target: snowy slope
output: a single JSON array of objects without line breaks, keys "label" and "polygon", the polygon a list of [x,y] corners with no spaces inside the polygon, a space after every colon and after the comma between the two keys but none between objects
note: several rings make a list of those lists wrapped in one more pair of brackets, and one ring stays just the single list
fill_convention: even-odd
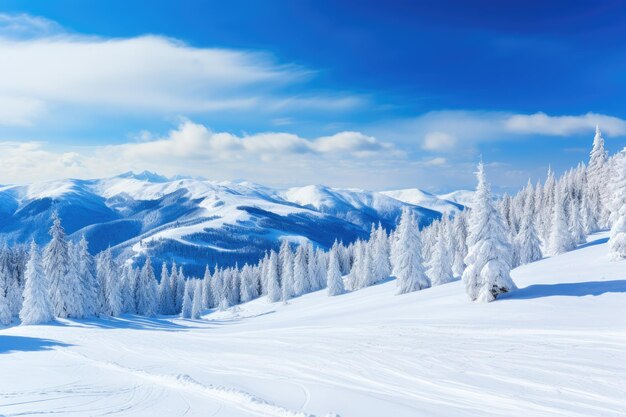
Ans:
[{"label": "snowy slope", "polygon": [[332,412],[343,417],[394,416],[626,416],[626,284],[624,262],[607,261],[606,234],[590,236],[590,243],[573,252],[518,268],[512,274],[520,290],[491,304],[472,304],[466,299],[461,281],[396,297],[394,281],[329,299],[323,292],[309,294],[285,304],[257,300],[229,311],[206,314],[202,322],[166,318],[148,319],[129,316],[116,320],[64,321],[54,326],[17,327],[0,330],[0,415],[27,415],[53,411],[56,415],[193,416],[325,416]]}]

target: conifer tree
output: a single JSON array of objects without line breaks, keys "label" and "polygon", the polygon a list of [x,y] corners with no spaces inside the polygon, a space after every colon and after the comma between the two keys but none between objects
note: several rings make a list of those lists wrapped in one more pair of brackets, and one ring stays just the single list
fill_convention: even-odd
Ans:
[{"label": "conifer tree", "polygon": [[477,174],[478,184],[475,194],[469,221],[468,246],[468,254],[465,259],[466,267],[462,277],[468,296],[472,301],[485,302],[493,301],[501,294],[516,289],[515,285],[510,276],[510,256],[511,248],[503,221],[492,203],[490,187],[486,181],[484,167],[481,161],[478,166]]},{"label": "conifer tree", "polygon": [[266,279],[267,285],[267,296],[269,302],[275,302],[280,301],[282,295],[280,285],[278,279],[278,257],[275,251],[271,251],[267,268],[267,275]]},{"label": "conifer tree", "polygon": [[281,263],[282,302],[286,302],[293,297],[294,293],[294,257],[288,242],[285,240],[281,246],[279,259]]},{"label": "conifer tree", "polygon": [[71,273],[70,263],[71,259],[64,229],[61,225],[61,221],[56,212],[52,213],[53,224],[49,232],[52,238],[44,250],[43,259],[43,263],[44,271],[49,281],[51,302],[55,316],[64,318],[71,317],[82,317],[82,311],[77,311],[77,306],[81,305],[80,295],[75,289],[80,286],[79,282],[74,281],[78,278],[76,274]]},{"label": "conifer tree", "polygon": [[193,298],[191,316],[192,319],[200,319],[202,314],[203,294],[203,286],[201,280],[196,279],[195,281],[194,279],[195,285],[193,293]]},{"label": "conifer tree", "polygon": [[609,241],[609,254],[612,260],[618,260],[626,258],[626,148],[616,156],[613,170],[612,189],[613,193],[610,206],[611,212],[612,226]]},{"label": "conifer tree", "polygon": [[9,305],[9,302],[5,295],[4,291],[0,291],[0,325],[7,326],[12,323],[12,316]]},{"label": "conifer tree", "polygon": [[138,314],[146,316],[155,316],[158,309],[158,288],[157,283],[151,263],[151,259],[148,257],[140,273],[137,288],[136,301]]},{"label": "conifer tree", "polygon": [[339,250],[338,245],[336,240],[331,249],[329,256],[328,268],[327,277],[327,290],[329,296],[334,296],[339,295],[345,292],[344,284],[340,268],[339,261]]},{"label": "conifer tree", "polygon": [[212,277],[209,268],[206,264],[203,281],[202,279],[203,289],[202,293],[203,295],[203,301],[202,305],[203,309],[207,309],[215,307],[215,301],[213,295],[212,282]]},{"label": "conifer tree", "polygon": [[452,263],[450,257],[447,246],[445,236],[441,232],[436,242],[429,264],[428,263],[429,268],[427,274],[430,279],[432,285],[435,286],[447,283],[453,281]]},{"label": "conifer tree", "polygon": [[533,199],[527,200],[522,217],[521,227],[516,239],[519,250],[519,261],[520,265],[527,264],[538,260],[542,258],[541,243],[536,231],[534,219],[533,220],[534,214]]},{"label": "conifer tree", "polygon": [[555,198],[553,209],[549,242],[549,251],[551,255],[557,255],[571,250],[575,247],[575,243],[571,235],[567,219],[567,214],[566,210],[568,206],[567,196],[562,186],[558,186]]},{"label": "conifer tree", "polygon": [[185,281],[183,300],[181,315],[184,318],[191,318],[192,312],[192,308],[194,293],[194,279],[190,279]]},{"label": "conifer tree", "polygon": [[159,303],[159,310],[160,314],[169,315],[175,314],[174,296],[172,292],[172,287],[171,287],[169,274],[166,263],[163,261],[161,274],[161,278],[158,289]]},{"label": "conifer tree", "polygon": [[294,261],[294,267],[293,282],[294,280],[293,292],[295,296],[299,296],[304,294],[308,292],[307,279],[307,275],[306,254],[305,249],[301,244],[296,250]]},{"label": "conifer tree", "polygon": [[402,213],[399,224],[396,231],[396,238],[393,263],[393,275],[397,278],[398,294],[402,294],[427,288],[431,286],[430,280],[425,273],[423,263],[419,238],[418,224],[413,214],[408,207],[404,207]]},{"label": "conifer tree", "polygon": [[19,316],[23,325],[39,324],[49,322],[54,319],[53,311],[50,302],[47,281],[42,267],[38,249],[34,241],[31,241],[29,259],[26,268],[25,277],[24,300]]}]

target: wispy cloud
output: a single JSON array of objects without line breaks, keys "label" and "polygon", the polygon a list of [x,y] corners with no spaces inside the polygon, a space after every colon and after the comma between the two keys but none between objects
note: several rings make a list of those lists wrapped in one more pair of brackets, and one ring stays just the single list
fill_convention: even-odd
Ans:
[{"label": "wispy cloud", "polygon": [[293,109],[312,109],[328,111],[348,110],[364,105],[368,99],[356,95],[336,93],[296,94],[287,93],[284,88],[306,83],[315,73],[297,65],[279,63],[269,54],[221,48],[197,48],[175,39],[158,36],[142,36],[130,38],[105,38],[64,33],[54,22],[32,16],[0,14],[0,102],[11,105],[0,106],[0,124],[24,124],[32,121],[45,110],[62,105],[90,106],[97,109],[113,109],[138,113],[195,114],[219,111],[250,111],[270,113]]},{"label": "wispy cloud", "polygon": [[370,129],[377,137],[387,140],[394,137],[394,141],[435,153],[466,153],[468,149],[478,152],[480,143],[501,142],[516,140],[530,136],[562,137],[587,134],[592,136],[596,125],[599,125],[608,136],[626,136],[626,120],[607,115],[592,113],[577,115],[559,115],[553,116],[540,112],[532,114],[518,114],[510,112],[490,111],[472,111],[433,111],[414,118],[410,118],[377,124]]}]

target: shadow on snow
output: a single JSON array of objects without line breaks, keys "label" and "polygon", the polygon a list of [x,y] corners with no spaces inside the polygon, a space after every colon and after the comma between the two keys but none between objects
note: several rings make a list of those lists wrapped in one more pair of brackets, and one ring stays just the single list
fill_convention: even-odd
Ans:
[{"label": "shadow on snow", "polygon": [[608,293],[626,293],[626,280],[613,280],[609,281],[594,281],[574,283],[543,284],[531,285],[501,296],[502,299],[530,299],[554,296],[570,296],[579,297],[591,295],[596,296]]},{"label": "shadow on snow", "polygon": [[0,335],[0,354],[16,352],[27,352],[49,350],[55,347],[66,347],[71,345],[52,340],[33,337],[15,336],[10,336]]}]

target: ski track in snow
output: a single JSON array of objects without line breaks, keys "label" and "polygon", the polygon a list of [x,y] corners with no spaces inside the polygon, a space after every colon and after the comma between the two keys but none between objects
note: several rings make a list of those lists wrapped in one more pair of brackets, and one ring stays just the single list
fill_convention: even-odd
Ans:
[{"label": "ski track in snow", "polygon": [[[284,303],[268,304],[263,298],[224,312],[212,312],[199,321],[162,318],[156,320],[133,317],[84,321],[61,321],[60,325],[16,327],[0,330],[0,415],[8,416],[53,413],[57,415],[207,416],[222,417],[268,416],[333,416],[330,409],[342,417],[393,416],[521,416],[613,417],[626,416],[626,290],[609,283],[625,279],[624,262],[608,262],[604,242],[516,269],[513,276],[525,297],[516,298],[514,293],[488,305],[467,302],[461,281],[397,297],[393,281],[334,298],[320,291]],[[10,351],[3,347],[2,336],[26,338],[32,348]],[[36,348],[38,338],[50,339],[51,346]],[[599,243],[607,234],[589,237]]]},{"label": "ski track in snow", "polygon": [[88,361],[97,366],[128,374],[135,377],[149,381],[158,385],[173,389],[187,391],[193,391],[217,400],[230,403],[236,407],[252,413],[263,416],[286,417],[316,417],[302,412],[295,412],[275,405],[248,393],[220,386],[206,385],[199,383],[187,374],[170,375],[164,374],[155,374],[139,369],[135,369],[123,366],[113,362],[105,362],[92,359],[85,356],[67,351],[62,353]]}]

